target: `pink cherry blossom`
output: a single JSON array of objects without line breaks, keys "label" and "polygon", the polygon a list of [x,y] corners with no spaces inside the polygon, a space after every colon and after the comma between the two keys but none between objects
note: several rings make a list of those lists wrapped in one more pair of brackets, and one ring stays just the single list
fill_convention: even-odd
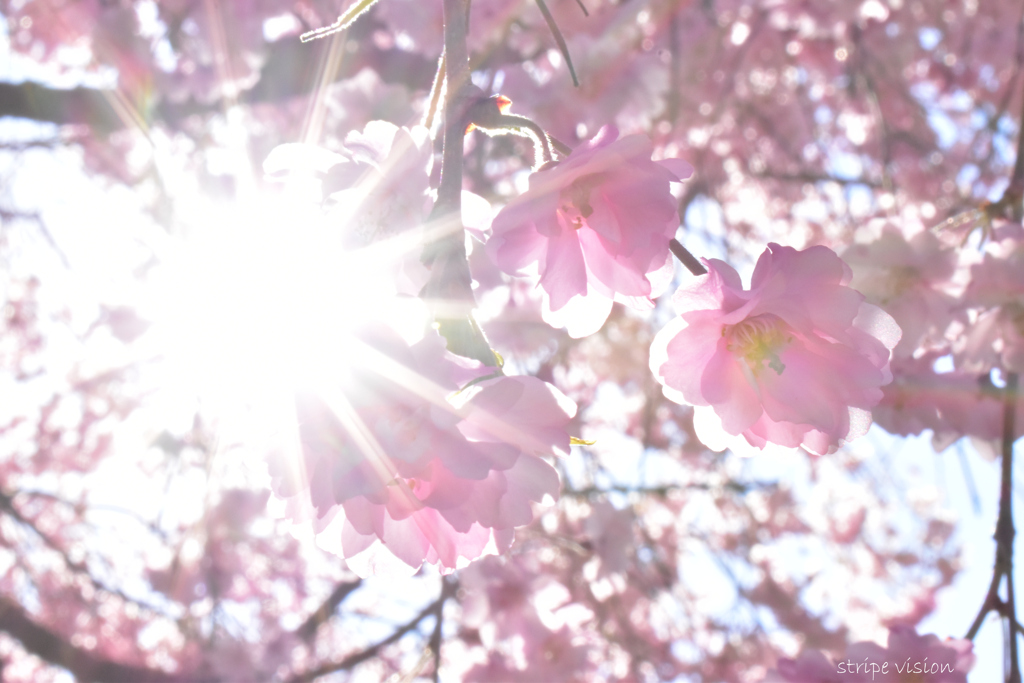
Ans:
[{"label": "pink cherry blossom", "polygon": [[[387,551],[415,570],[423,563],[438,564],[443,573],[449,573],[484,555],[506,552],[512,542],[514,528],[531,522],[533,518],[531,503],[541,502],[545,496],[556,497],[558,492],[558,477],[554,469],[541,458],[523,455],[506,471],[493,470],[485,480],[477,481],[455,477],[436,458],[418,479],[398,480],[386,490],[387,500],[382,504],[376,504],[363,496],[344,502],[344,521],[341,531],[341,548],[352,570],[363,575],[363,568],[381,564],[380,553]],[[356,557],[365,551],[366,557]],[[326,533],[333,533],[331,526]]]},{"label": "pink cherry blossom", "polygon": [[971,267],[971,281],[964,294],[965,304],[979,311],[977,318],[966,332],[957,355],[958,365],[969,371],[986,371],[996,366],[1012,372],[1024,372],[1024,280],[1024,229],[1018,224],[1007,224],[998,229],[982,262]]},{"label": "pink cherry blossom", "polygon": [[466,590],[464,625],[478,630],[481,641],[488,651],[488,661],[471,669],[464,678],[469,681],[490,681],[504,683],[542,681],[573,681],[592,680],[595,658],[590,655],[595,641],[587,629],[571,628],[565,624],[552,628],[551,617],[568,596],[567,591],[541,564],[528,557],[514,556],[504,559],[489,558],[473,565],[460,574],[460,581]]},{"label": "pink cherry blossom", "polygon": [[[884,388],[884,398],[872,411],[874,420],[890,433],[903,435],[918,434],[927,428],[933,431],[932,445],[938,453],[965,436],[976,437],[975,447],[981,446],[984,441],[995,442],[1002,438],[1004,414],[1004,402],[998,391],[989,383],[987,375],[956,370],[942,373],[934,372],[933,365],[940,351],[935,351],[920,358],[898,359],[892,363],[895,380]],[[1024,403],[1017,401],[1016,436],[1024,435]],[[999,449],[978,448],[981,455],[992,456]]]},{"label": "pink cherry blossom", "polygon": [[[331,199],[327,222],[341,231],[341,245],[352,250],[378,245],[378,249],[363,253],[386,262],[382,269],[398,293],[417,295],[429,275],[420,259],[422,247],[422,228],[433,202],[429,194],[432,154],[428,133],[423,127],[401,128],[385,121],[369,121],[361,132],[353,130],[346,135],[342,154],[305,143],[287,143],[274,148],[263,164],[264,171],[272,178],[287,180],[291,189],[325,204]],[[393,252],[384,257],[379,254],[384,251]]]},{"label": "pink cherry blossom", "polygon": [[296,400],[298,421],[295,445],[275,450],[269,460],[276,493],[287,498],[292,518],[316,518],[316,528],[333,537],[324,541],[327,547],[350,559],[368,551],[352,568],[373,567],[387,561],[378,557],[383,551],[416,569],[425,561],[450,571],[489,552],[504,552],[511,543],[513,529],[533,521],[532,504],[558,496],[558,474],[541,456],[568,455],[570,440],[566,427],[575,412],[575,405],[555,388],[534,377],[499,377],[479,381],[481,373],[490,372],[448,353],[440,336],[433,332],[411,347],[384,325],[359,331],[352,353],[358,356],[337,391],[325,390],[300,394]]},{"label": "pink cherry blossom", "polygon": [[942,342],[942,335],[952,318],[953,298],[942,288],[948,285],[956,267],[956,251],[944,246],[932,231],[922,230],[907,238],[897,227],[886,225],[877,239],[869,243],[854,244],[842,254],[842,259],[852,267],[854,275],[851,285],[866,296],[869,301],[879,306],[894,317],[904,334],[894,351],[894,357],[909,357],[922,344],[933,346]]},{"label": "pink cherry blossom", "polygon": [[735,269],[719,260],[704,260],[710,272],[678,290],[673,301],[680,315],[655,336],[651,351],[651,367],[670,399],[697,406],[696,422],[701,440],[719,450],[738,435],[757,448],[773,443],[788,447],[802,446],[817,455],[834,451],[840,444],[865,433],[871,421],[868,411],[882,399],[881,387],[891,381],[889,354],[900,338],[900,329],[889,315],[864,301],[864,296],[847,286],[851,271],[833,251],[820,246],[801,251],[771,243],[756,264],[749,290],[745,290]]},{"label": "pink cherry blossom", "polygon": [[577,321],[566,321],[572,335],[581,336],[595,331],[606,320],[613,300],[625,301],[641,308],[667,286],[671,272],[669,242],[678,228],[676,201],[670,193],[670,183],[689,177],[693,169],[683,160],[651,161],[653,146],[644,135],[632,135],[618,140],[618,129],[607,125],[590,141],[580,146],[566,159],[532,174],[529,190],[509,203],[494,219],[487,251],[500,269],[511,275],[526,275],[536,266],[549,313],[579,306]]}]

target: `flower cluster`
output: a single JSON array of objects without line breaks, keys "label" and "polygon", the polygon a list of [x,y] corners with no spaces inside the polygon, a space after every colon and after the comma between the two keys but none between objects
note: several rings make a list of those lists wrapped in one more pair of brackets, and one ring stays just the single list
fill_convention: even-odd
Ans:
[{"label": "flower cluster", "polygon": [[357,333],[348,372],[334,383],[296,396],[297,427],[292,443],[274,453],[270,461],[275,491],[289,500],[293,517],[315,517],[322,544],[347,558],[351,568],[366,574],[384,566],[391,554],[415,570],[424,562],[440,565],[445,573],[485,554],[506,551],[512,540],[514,528],[533,521],[532,504],[558,495],[559,480],[555,471],[541,456],[568,455],[570,440],[566,429],[576,406],[551,385],[532,377],[482,376],[483,370],[447,352],[442,338],[433,332],[411,346],[389,328],[377,325]]},{"label": "flower cluster", "polygon": [[[972,436],[983,455],[994,457],[1004,429],[1004,397],[999,385],[1008,373],[1024,370],[1024,308],[1024,227],[998,218],[985,234],[979,249],[959,249],[959,240],[943,240],[944,232],[896,228],[886,224],[876,238],[853,245],[843,255],[857,271],[853,283],[872,302],[890,313],[905,333],[895,350],[892,368],[895,380],[883,389],[884,397],[873,410],[873,418],[890,433],[906,435],[931,430],[933,448],[941,451],[964,436]],[[1024,433],[1024,404],[1018,401],[1015,434]]]}]

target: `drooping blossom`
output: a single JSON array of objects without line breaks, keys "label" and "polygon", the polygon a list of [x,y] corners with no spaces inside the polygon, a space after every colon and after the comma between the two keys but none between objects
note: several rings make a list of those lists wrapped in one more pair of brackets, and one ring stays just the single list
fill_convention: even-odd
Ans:
[{"label": "drooping blossom", "polygon": [[970,281],[963,297],[965,305],[977,311],[977,317],[966,332],[957,354],[957,365],[968,371],[987,371],[996,366],[1008,372],[1024,372],[1024,227],[1018,224],[1007,224],[996,230],[982,262],[972,266]]},{"label": "drooping blossom", "polygon": [[841,258],[853,269],[854,275],[850,285],[865,296],[869,302],[877,305],[894,317],[904,334],[894,351],[894,357],[909,357],[922,345],[932,346],[941,345],[943,333],[952,318],[954,300],[945,290],[956,268],[956,251],[945,247],[932,231],[922,230],[908,238],[896,227],[887,224],[876,239],[868,243],[858,243],[845,250]]},{"label": "drooping blossom", "polygon": [[474,631],[487,653],[487,661],[472,668],[465,674],[465,680],[498,683],[526,683],[534,681],[592,681],[596,662],[595,640],[589,629],[564,623],[565,615],[557,615],[560,608],[571,602],[569,592],[547,568],[528,555],[506,558],[487,558],[460,573],[460,581],[465,589],[463,627]]},{"label": "drooping blossom", "polygon": [[649,299],[664,290],[671,277],[669,242],[678,228],[677,202],[670,193],[670,183],[684,180],[693,172],[689,164],[677,159],[652,161],[653,144],[643,135],[633,135],[620,139],[616,128],[606,125],[595,138],[575,149],[568,158],[532,174],[529,189],[504,207],[494,219],[487,251],[500,270],[512,275],[526,275],[537,270],[545,297],[545,319],[550,323],[566,326],[572,336],[584,336],[597,330],[607,318],[613,301],[622,301],[639,308],[650,307]]},{"label": "drooping blossom", "polygon": [[[566,427],[576,407],[555,388],[534,377],[496,377],[479,381],[485,371],[447,352],[442,338],[433,332],[411,346],[384,325],[358,333],[351,364],[341,381],[297,396],[295,443],[284,445],[269,458],[275,492],[288,499],[293,518],[313,518],[326,546],[349,559],[353,570],[371,573],[392,555],[414,569],[426,561],[450,571],[489,552],[504,552],[511,543],[513,529],[533,521],[532,504],[557,495],[559,484],[556,472],[541,456],[567,455],[570,441]],[[458,391],[475,378],[476,384]]]},{"label": "drooping blossom", "polygon": [[816,650],[805,651],[797,660],[780,658],[776,670],[770,671],[764,683],[836,683],[845,682],[860,683],[870,681],[882,683],[899,683],[925,680],[936,683],[966,683],[967,675],[975,661],[972,643],[968,640],[949,639],[943,640],[932,634],[920,635],[909,627],[898,626],[891,628],[886,648],[872,642],[858,642],[849,646],[843,656],[833,660]]},{"label": "drooping blossom", "polygon": [[[940,452],[964,436],[976,438],[975,445],[981,455],[995,457],[1000,447],[986,448],[982,444],[999,442],[1002,438],[1004,415],[1004,402],[999,390],[991,384],[989,376],[985,373],[952,370],[948,372],[936,372],[934,366],[936,359],[942,355],[943,351],[935,351],[916,358],[896,359],[892,365],[894,381],[885,387],[883,399],[872,411],[873,419],[888,432],[903,435],[918,434],[927,429],[933,430],[932,445],[936,452]],[[1016,436],[1024,435],[1024,403],[1017,402]]]},{"label": "drooping blossom", "polygon": [[264,161],[264,171],[271,177],[286,179],[293,190],[309,199],[329,203],[330,209],[326,222],[339,231],[342,247],[349,250],[364,249],[367,257],[388,261],[382,268],[399,293],[415,295],[426,281],[427,271],[420,261],[423,238],[421,232],[432,202],[429,194],[432,153],[428,131],[421,127],[401,128],[385,121],[370,121],[362,132],[352,131],[346,136],[343,149],[338,153],[309,144],[289,143],[276,147]]},{"label": "drooping blossom", "polygon": [[840,444],[865,433],[870,423],[870,409],[882,399],[881,387],[893,380],[889,368],[890,351],[899,340],[900,330],[891,317],[848,286],[851,271],[833,251],[820,246],[801,251],[771,243],[758,260],[747,291],[735,270],[720,260],[705,260],[709,273],[696,278],[676,292],[673,303],[680,315],[656,335],[651,350],[651,368],[671,400],[696,406],[695,421],[701,441],[716,450],[723,450],[735,436],[760,449],[770,442],[787,447],[801,446],[818,455],[834,451]]}]

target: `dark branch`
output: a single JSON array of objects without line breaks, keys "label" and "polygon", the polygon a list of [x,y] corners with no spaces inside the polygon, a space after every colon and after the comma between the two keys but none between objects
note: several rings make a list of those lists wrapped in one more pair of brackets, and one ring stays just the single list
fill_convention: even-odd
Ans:
[{"label": "dark branch", "polygon": [[432,679],[434,683],[439,683],[442,637],[444,604],[455,592],[458,585],[447,577],[441,576],[441,592],[434,611],[435,619],[435,625],[429,641],[429,648],[433,657],[434,667]]},{"label": "dark branch", "polygon": [[288,683],[307,683],[327,674],[351,669],[359,664],[376,656],[381,649],[400,640],[403,636],[417,628],[421,621],[427,617],[433,615],[439,604],[443,602],[446,597],[443,593],[440,597],[420,611],[414,618],[407,622],[386,638],[373,645],[338,662],[324,665],[315,669],[288,679]]},{"label": "dark branch", "polygon": [[64,638],[35,623],[16,603],[0,598],[0,629],[18,640],[27,651],[53,664],[68,670],[80,682],[127,683],[162,683],[182,680],[182,678],[161,671],[117,663],[97,657],[88,651],[74,646]]},{"label": "dark branch", "polygon": [[565,61],[575,87],[579,87],[579,82],[573,66],[567,44],[554,18],[545,4],[544,0],[535,0],[541,12],[544,19],[548,26]]},{"label": "dark branch", "polygon": [[361,580],[340,583],[317,610],[313,612],[305,622],[295,630],[295,634],[300,638],[308,641],[315,635],[320,626],[324,624],[334,613],[338,606],[354,591],[362,584]]},{"label": "dark branch", "polygon": [[[986,597],[966,636],[970,641],[975,638],[986,616],[995,610],[1010,622],[1008,643],[1009,669],[1006,683],[1022,683],[1017,642],[1015,597],[1012,578],[1013,566],[1013,548],[1015,532],[1012,515],[1012,487],[1013,447],[1016,429],[1015,418],[1019,389],[1019,376],[1015,373],[1008,373],[1003,391],[1003,424],[1000,503],[995,535],[996,553],[993,575]],[[999,587],[1004,576],[1007,580],[1007,598],[1004,602],[999,596]]]},{"label": "dark branch", "polygon": [[1009,622],[1009,675],[1006,683],[1021,683],[1021,674],[1018,650],[1018,641],[1015,627],[1016,619],[1016,612],[1013,577],[1013,546],[1015,533],[1012,514],[1012,470],[1013,448],[1015,437],[1015,418],[1019,380],[1017,373],[1008,373],[1004,390],[1002,449],[1002,474],[1000,507],[996,533],[997,547],[997,567],[1000,567],[1007,579],[1007,598],[1004,613]]}]

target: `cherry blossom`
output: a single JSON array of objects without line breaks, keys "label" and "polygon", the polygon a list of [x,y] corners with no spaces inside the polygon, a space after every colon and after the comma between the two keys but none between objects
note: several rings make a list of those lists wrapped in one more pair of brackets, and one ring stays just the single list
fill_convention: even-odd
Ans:
[{"label": "cherry blossom", "polygon": [[564,321],[573,336],[583,336],[599,328],[609,314],[612,301],[619,300],[641,308],[667,286],[671,269],[668,243],[678,228],[678,217],[669,183],[686,179],[693,170],[682,160],[651,161],[652,143],[640,134],[619,139],[616,128],[607,125],[590,141],[575,149],[569,157],[531,175],[529,190],[505,206],[494,219],[487,250],[496,265],[507,274],[522,275],[534,269],[540,274],[539,286],[545,291],[546,319],[564,309],[571,319]]},{"label": "cherry blossom", "polygon": [[486,377],[484,368],[446,352],[442,338],[433,332],[411,346],[387,327],[379,326],[357,333],[356,361],[335,391],[329,387],[296,396],[296,441],[271,452],[269,462],[276,492],[288,499],[292,516],[316,519],[329,547],[350,559],[370,549],[369,555],[349,566],[373,566],[386,560],[371,560],[381,552],[389,552],[414,569],[425,561],[450,571],[488,552],[504,552],[512,541],[512,530],[533,520],[531,504],[558,496],[558,475],[541,456],[568,456],[570,441],[566,428],[576,406],[552,386],[532,377]]},{"label": "cherry blossom", "polygon": [[[954,663],[958,681],[969,667],[968,645],[894,628],[886,648],[860,641],[938,609],[957,636],[991,612],[1010,613],[999,589],[983,603],[937,595],[959,575],[961,534],[941,502],[918,494],[934,468],[903,477],[909,456],[880,433],[844,448],[872,420],[890,434],[932,433],[936,451],[967,435],[964,462],[1003,451],[1004,481],[1012,482],[1006,424],[1016,401],[1015,435],[1024,431],[1024,401],[1007,389],[1022,368],[1020,191],[1019,2],[861,0],[851,3],[547,0],[554,30],[539,3],[502,0],[0,0],[0,38],[10,54],[0,79],[0,444],[0,663],[4,680],[574,680],[751,683],[775,666],[774,680],[859,680],[838,662]],[[226,401],[180,391],[160,337],[169,324],[153,304],[152,283],[174,255],[225,225],[234,226],[195,302],[240,302],[262,322],[232,337],[234,305],[213,305],[209,323],[172,324],[202,352],[226,347],[240,371]],[[574,151],[531,175],[527,141],[462,133],[459,104],[470,93],[511,97],[518,113]],[[479,351],[470,361],[447,326],[405,315],[431,276],[430,305],[474,309]],[[675,235],[697,256],[719,256],[702,279],[674,272],[667,245]],[[651,303],[677,276],[683,311],[655,341],[656,375],[648,372],[651,341],[672,313]],[[369,9],[343,33],[305,45],[297,37],[358,6]],[[738,457],[776,441],[831,455],[818,459],[796,448],[748,462]],[[749,289],[726,263],[740,271],[773,243]],[[1015,558],[1004,522],[997,557]],[[437,232],[451,236],[444,259],[435,258]],[[431,89],[443,53],[447,88]],[[586,440],[567,458],[571,433]],[[277,248],[255,259],[259,240]],[[242,263],[254,284],[231,273]]]},{"label": "cherry blossom", "polygon": [[[330,210],[325,220],[341,233],[341,245],[350,250],[369,247],[380,242],[388,242],[386,276],[377,287],[390,287],[400,293],[415,295],[426,281],[427,271],[420,261],[422,227],[430,208],[429,190],[431,155],[428,132],[421,127],[401,128],[385,121],[370,121],[363,130],[348,133],[341,153],[306,144],[290,143],[276,147],[264,162],[264,171],[273,177],[286,180],[301,196],[326,202],[330,199]],[[381,251],[379,244],[374,257]]]},{"label": "cherry blossom", "polygon": [[996,367],[1013,372],[1024,372],[1024,265],[1024,229],[1018,224],[1008,224],[998,230],[981,263],[972,266],[970,282],[964,294],[964,305],[976,309],[976,319],[964,336],[957,354],[958,365],[968,370],[983,371]]},{"label": "cherry blossom", "polygon": [[[894,381],[883,389],[884,398],[872,411],[875,421],[890,433],[903,435],[918,434],[927,429],[933,432],[932,443],[937,452],[943,450],[964,436],[975,437],[977,444],[1000,441],[1003,430],[1004,406],[1002,399],[988,374],[957,370],[939,373],[933,369],[939,352],[933,352],[916,359],[902,359],[893,362]],[[1017,403],[1015,430],[1017,436],[1024,435],[1024,404]],[[980,448],[979,453],[991,458],[998,449]]]},{"label": "cherry blossom", "polygon": [[833,451],[842,443],[865,433],[871,421],[868,411],[882,399],[881,387],[893,380],[889,368],[890,351],[899,340],[900,330],[889,315],[864,301],[863,296],[847,286],[851,270],[829,249],[816,246],[802,252],[773,243],[759,258],[747,291],[732,267],[718,260],[704,260],[710,272],[681,287],[673,299],[680,316],[655,336],[651,351],[651,368],[671,399],[697,406],[699,435],[706,444],[725,444],[730,436],[742,436],[749,444],[762,448],[769,442],[788,447],[801,446],[819,455]]},{"label": "cherry blossom", "polygon": [[890,224],[884,227],[877,239],[867,243],[857,243],[843,252],[842,258],[852,268],[853,276],[850,286],[865,295],[869,302],[877,305],[894,317],[904,334],[893,352],[895,357],[911,356],[922,345],[941,346],[943,333],[953,317],[954,298],[942,289],[948,287],[956,265],[956,252],[944,246],[932,231],[922,230],[908,238],[897,228]]}]

